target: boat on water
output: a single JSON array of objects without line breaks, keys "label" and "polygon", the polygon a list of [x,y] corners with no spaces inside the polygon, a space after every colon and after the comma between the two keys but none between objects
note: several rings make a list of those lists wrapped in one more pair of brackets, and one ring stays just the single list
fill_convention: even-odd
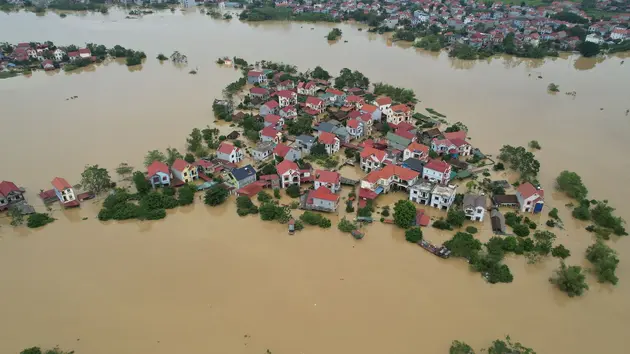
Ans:
[{"label": "boat on water", "polygon": [[438,247],[425,240],[422,240],[418,242],[419,247],[420,246],[431,253],[437,256],[445,259],[450,257],[451,251],[446,248],[447,247],[441,246]]},{"label": "boat on water", "polygon": [[288,231],[289,235],[293,235],[295,231],[295,220],[292,218],[291,218],[288,223]]},{"label": "boat on water", "polygon": [[384,218],[383,223],[390,224],[394,224],[394,220],[392,219],[385,219]]},{"label": "boat on water", "polygon": [[358,216],[356,219],[357,223],[358,222],[372,223],[373,222],[373,218],[371,217],[366,217]]},{"label": "boat on water", "polygon": [[352,229],[351,234],[354,238],[358,240],[363,238],[365,234],[357,230],[353,230]]}]

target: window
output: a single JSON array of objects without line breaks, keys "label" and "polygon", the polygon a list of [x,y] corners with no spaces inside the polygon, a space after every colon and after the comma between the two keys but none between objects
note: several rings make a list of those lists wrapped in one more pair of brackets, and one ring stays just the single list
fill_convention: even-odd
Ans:
[{"label": "window", "polygon": [[183,174],[184,177],[187,177],[188,175],[185,171]]}]

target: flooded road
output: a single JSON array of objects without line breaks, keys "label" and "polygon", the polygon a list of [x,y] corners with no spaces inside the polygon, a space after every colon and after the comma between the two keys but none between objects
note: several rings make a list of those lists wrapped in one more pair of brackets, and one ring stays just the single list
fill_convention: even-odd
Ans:
[{"label": "flooded road", "polygon": [[[14,353],[30,345],[59,346],[90,354],[172,353],[177,352],[276,353],[445,353],[452,339],[464,340],[477,349],[507,334],[543,353],[624,353],[630,342],[624,332],[630,321],[630,248],[628,240],[611,240],[611,245],[620,252],[619,286],[602,286],[589,276],[590,291],[580,299],[569,299],[546,281],[558,263],[551,259],[537,265],[527,265],[524,258],[506,259],[516,279],[509,285],[488,285],[461,260],[441,260],[404,241],[403,232],[378,222],[368,228],[361,243],[335,231],[311,228],[289,238],[283,225],[261,222],[257,217],[237,218],[233,201],[214,210],[199,204],[172,212],[164,221],[148,223],[99,223],[94,217],[98,208],[88,203],[81,210],[53,212],[56,222],[38,231],[10,228],[5,219],[0,220],[0,353]],[[622,152],[630,151],[630,118],[623,114],[630,106],[630,68],[620,56],[599,60],[568,56],[540,61],[501,57],[475,62],[452,60],[445,54],[428,53],[387,41],[385,37],[358,31],[356,26],[338,24],[347,43],[329,44],[324,38],[331,25],[277,23],[249,24],[213,20],[195,12],[163,12],[135,20],[124,20],[124,13],[112,11],[110,15],[90,14],[61,18],[56,15],[0,14],[2,41],[14,42],[51,40],[58,44],[100,43],[109,46],[117,44],[146,52],[148,58],[141,68],[132,69],[113,61],[79,73],[35,73],[31,76],[0,80],[1,178],[27,188],[30,201],[58,175],[78,184],[84,165],[94,163],[112,169],[124,160],[140,169],[147,150],[175,147],[183,151],[186,135],[194,128],[213,124],[211,101],[240,73],[214,64],[217,56],[239,56],[251,61],[266,59],[296,64],[301,71],[320,65],[335,74],[344,66],[361,71],[374,82],[382,81],[414,89],[420,101],[418,111],[429,107],[469,126],[473,145],[495,155],[503,144],[522,145],[533,139],[540,141],[541,182],[547,190],[547,206],[558,208],[567,229],[558,233],[559,241],[573,251],[568,263],[584,265],[583,252],[593,239],[563,206],[569,201],[552,191],[554,177],[565,168],[580,173],[594,198],[609,200],[623,218],[630,219],[630,191],[624,182],[630,167]],[[154,60],[159,52],[168,55],[176,49],[189,57],[189,67],[181,68]],[[449,236],[429,229],[424,237],[441,243]],[[552,82],[560,86],[561,93],[551,96],[545,88]],[[402,195],[391,194],[377,204],[391,204]],[[188,75],[190,68],[198,68],[198,75]],[[341,170],[351,178],[358,173]],[[575,90],[576,98],[563,94]]]}]

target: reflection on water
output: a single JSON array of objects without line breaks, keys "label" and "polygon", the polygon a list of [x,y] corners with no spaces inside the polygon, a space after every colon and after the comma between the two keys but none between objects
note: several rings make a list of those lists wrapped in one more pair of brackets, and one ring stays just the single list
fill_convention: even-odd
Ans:
[{"label": "reflection on water", "polygon": [[[559,262],[551,259],[531,267],[521,257],[507,258],[516,280],[510,285],[488,285],[461,260],[441,260],[404,241],[404,231],[378,221],[366,228],[366,238],[359,242],[333,228],[327,230],[311,227],[289,238],[285,225],[260,221],[258,216],[237,217],[233,197],[225,205],[210,209],[197,199],[194,206],[169,211],[167,219],[156,222],[98,222],[98,203],[85,203],[81,209],[52,212],[57,221],[39,230],[13,229],[1,218],[0,279],[3,289],[0,305],[0,353],[14,353],[29,345],[53,346],[57,344],[81,353],[178,353],[210,348],[215,352],[257,354],[269,350],[280,353],[442,353],[453,339],[461,339],[478,348],[507,333],[543,353],[599,353],[622,353],[630,344],[624,331],[630,319],[628,241],[615,242],[621,258],[619,286],[611,289],[588,277],[591,290],[582,299],[570,299],[552,288],[546,280]],[[547,190],[545,205],[558,208],[567,229],[557,231],[559,242],[572,250],[571,264],[585,265],[582,254],[593,240],[583,223],[571,219],[567,198],[553,191],[554,179],[564,168],[580,173],[594,198],[610,200],[622,216],[630,216],[630,190],[624,187],[630,164],[611,152],[629,151],[630,122],[626,116],[629,65],[619,65],[624,55],[589,60],[565,53],[558,59],[533,60],[501,56],[473,62],[449,58],[447,52],[433,53],[398,45],[387,46],[387,37],[359,31],[355,25],[339,24],[242,23],[238,21],[215,21],[195,11],[162,12],[128,21],[122,11],[112,10],[108,16],[91,13],[60,18],[56,15],[0,14],[0,31],[8,42],[51,40],[59,44],[101,43],[109,47],[117,44],[146,52],[148,59],[138,68],[107,62],[64,75],[36,72],[32,76],[0,80],[0,130],[6,132],[0,142],[2,171],[2,178],[26,187],[29,200],[44,211],[35,194],[57,175],[77,184],[85,164],[98,164],[112,170],[123,160],[142,172],[145,152],[170,146],[185,152],[185,138],[194,127],[217,126],[224,135],[235,129],[228,123],[215,124],[211,104],[225,86],[239,77],[240,72],[214,63],[219,56],[239,56],[251,61],[270,60],[296,64],[301,71],[320,65],[334,74],[344,67],[360,70],[372,80],[414,89],[421,102],[416,109],[432,108],[469,126],[472,145],[494,155],[503,144],[522,145],[535,138],[544,148],[535,153],[542,166],[539,179]],[[158,62],[154,57],[178,50],[200,71],[190,76],[187,68]],[[324,38],[332,26],[340,28],[347,43],[329,45]],[[438,243],[448,239],[452,233],[425,228],[424,237]],[[558,83],[562,92],[577,91],[577,98],[547,94],[547,84]],[[376,204],[380,207],[405,197],[404,193],[384,195]],[[342,167],[342,176],[361,178],[359,167]],[[478,226],[481,240],[490,237],[488,220]],[[426,208],[432,218],[444,217],[444,212]],[[347,214],[342,206],[339,215],[330,215],[333,222]],[[77,95],[81,98],[67,102],[65,98]]]}]

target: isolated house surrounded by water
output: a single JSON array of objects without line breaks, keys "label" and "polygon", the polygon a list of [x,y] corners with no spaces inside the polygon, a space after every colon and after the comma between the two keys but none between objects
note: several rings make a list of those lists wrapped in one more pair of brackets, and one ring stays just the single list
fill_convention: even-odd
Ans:
[{"label": "isolated house surrounded by water", "polygon": [[173,164],[171,169],[175,178],[179,179],[185,183],[189,183],[199,178],[198,172],[196,167],[190,164],[182,159],[177,159]]},{"label": "isolated house surrounded by water", "polygon": [[66,207],[78,206],[79,202],[77,201],[75,192],[71,185],[63,178],[59,177],[55,177],[51,183],[53,187],[55,193],[60,202]]},{"label": "isolated house surrounded by water", "polygon": [[0,184],[0,211],[6,210],[15,204],[21,202],[25,200],[24,195],[24,190],[17,187],[13,182],[7,181],[2,181]]},{"label": "isolated house surrounded by water", "polygon": [[520,207],[521,212],[525,212],[538,213],[542,211],[544,203],[544,189],[538,189],[528,182],[525,183],[520,185],[517,189],[516,196],[518,200]]},{"label": "isolated house surrounded by water", "polygon": [[170,185],[172,176],[168,167],[166,164],[160,161],[153,161],[147,168],[147,177],[153,188],[160,186],[166,186]]}]

